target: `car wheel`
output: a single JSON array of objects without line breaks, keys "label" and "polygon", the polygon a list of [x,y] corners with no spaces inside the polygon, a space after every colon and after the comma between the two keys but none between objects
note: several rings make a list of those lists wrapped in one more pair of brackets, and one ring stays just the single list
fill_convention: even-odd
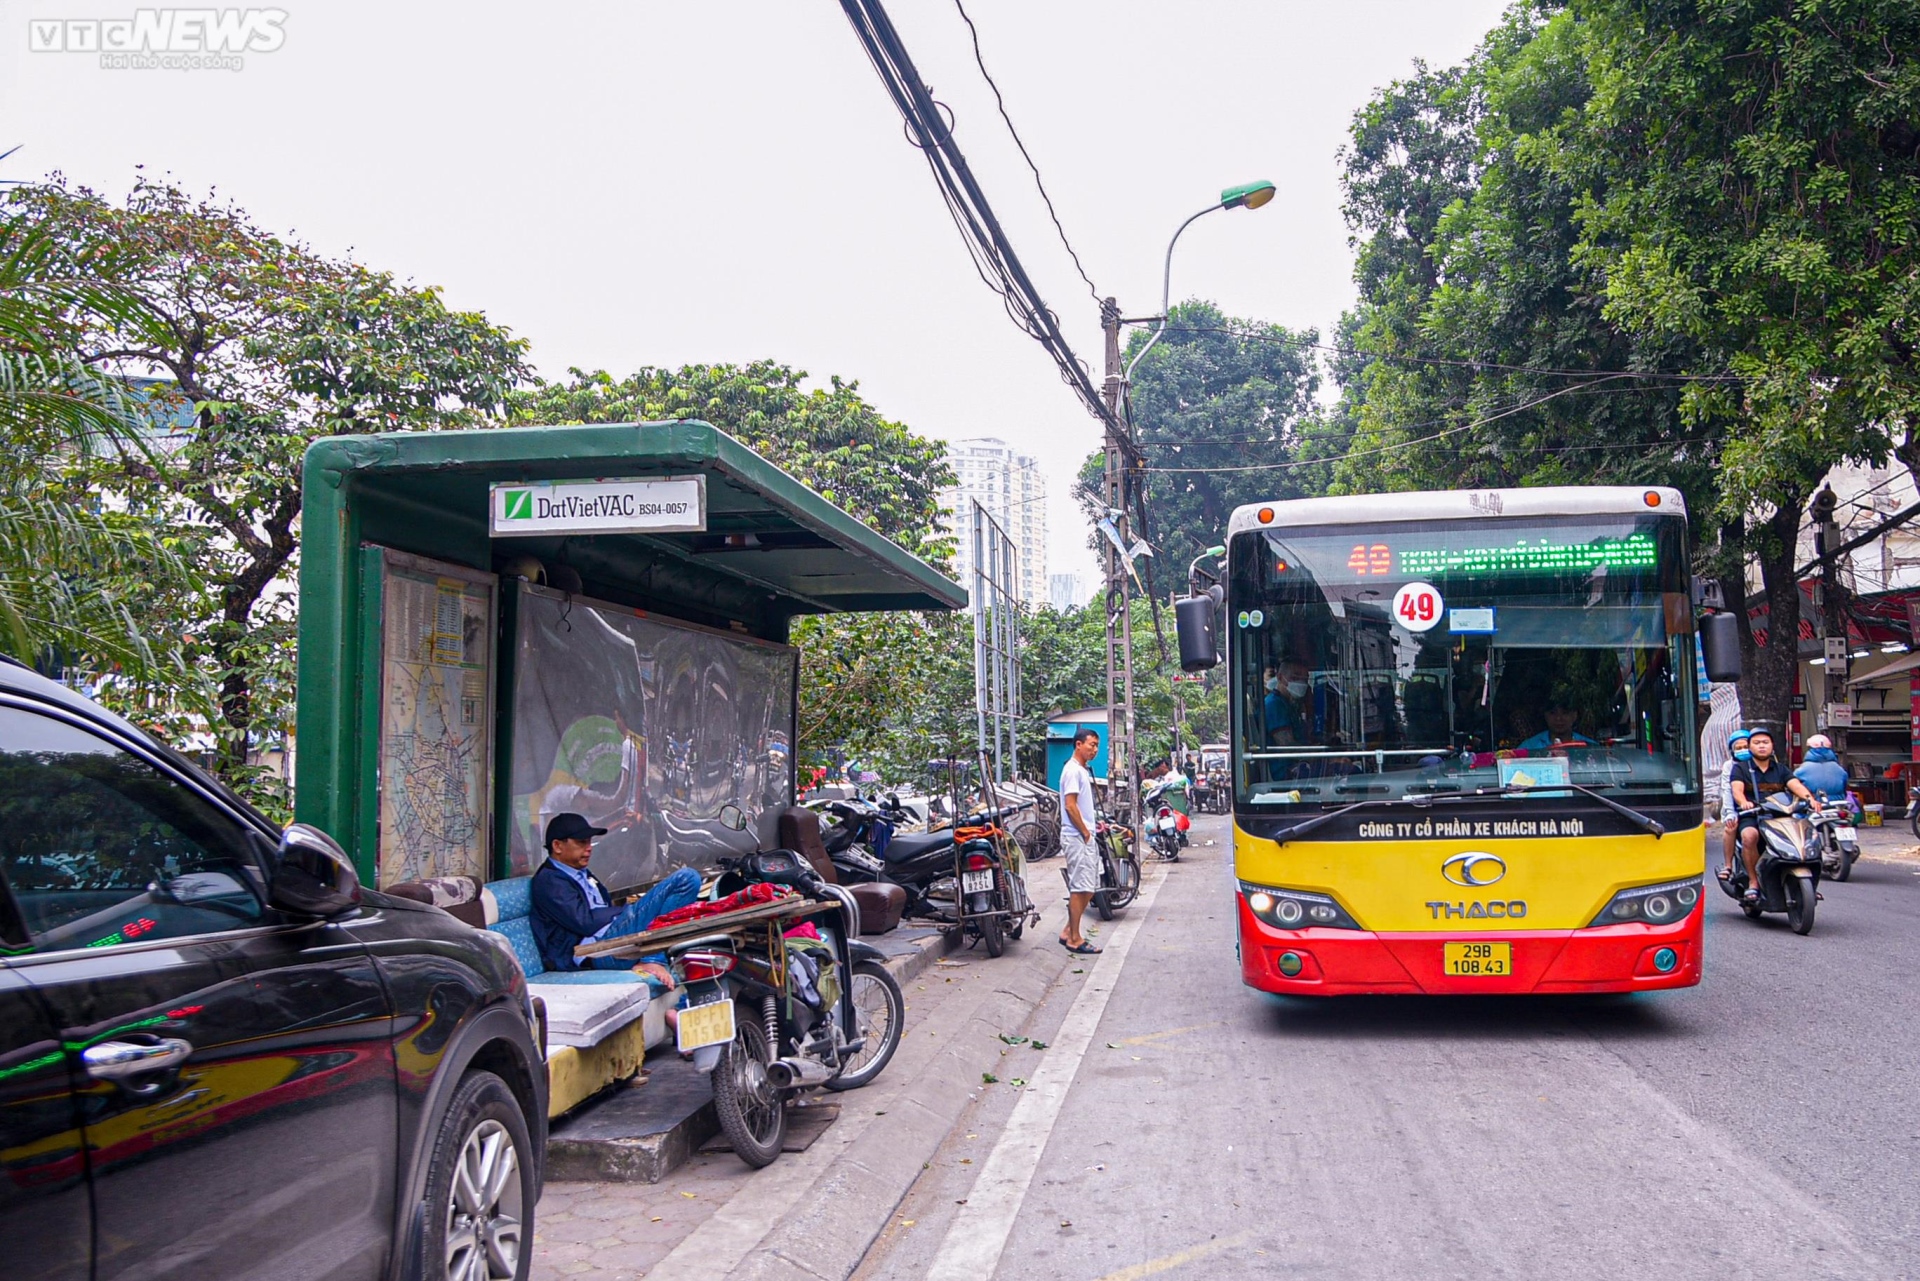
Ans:
[{"label": "car wheel", "polygon": [[429,1281],[524,1281],[530,1269],[535,1194],[533,1153],[527,1125],[519,1102],[501,1078],[490,1072],[473,1071],[460,1083],[436,1134],[427,1176],[428,1237],[425,1274]]}]

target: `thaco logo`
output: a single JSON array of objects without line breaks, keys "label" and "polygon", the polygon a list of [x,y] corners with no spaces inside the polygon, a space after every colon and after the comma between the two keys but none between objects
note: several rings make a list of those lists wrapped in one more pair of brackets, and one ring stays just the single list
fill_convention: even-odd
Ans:
[{"label": "thaco logo", "polygon": [[1441,868],[1443,876],[1451,883],[1466,888],[1480,888],[1494,884],[1503,878],[1507,870],[1504,860],[1486,852],[1464,852],[1446,859]]}]

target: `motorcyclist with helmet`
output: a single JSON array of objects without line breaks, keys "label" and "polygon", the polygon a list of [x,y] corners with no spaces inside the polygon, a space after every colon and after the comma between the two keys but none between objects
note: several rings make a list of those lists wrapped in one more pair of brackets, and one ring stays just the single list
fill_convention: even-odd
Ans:
[{"label": "motorcyclist with helmet", "polygon": [[1738,845],[1737,829],[1738,814],[1731,788],[1732,774],[1739,764],[1751,759],[1751,754],[1748,748],[1749,730],[1738,727],[1728,738],[1728,759],[1722,766],[1719,787],[1720,804],[1719,813],[1724,828],[1723,847],[1723,879],[1732,873]]},{"label": "motorcyclist with helmet", "polygon": [[1814,734],[1806,740],[1807,751],[1802,765],[1794,771],[1794,777],[1800,781],[1815,795],[1828,803],[1845,804],[1850,779],[1846,768],[1839,763],[1830,739],[1825,734]]},{"label": "motorcyclist with helmet", "polygon": [[1764,727],[1749,730],[1749,760],[1737,763],[1731,774],[1730,785],[1739,817],[1737,826],[1740,851],[1747,875],[1747,885],[1742,898],[1743,904],[1758,904],[1762,899],[1758,869],[1761,837],[1759,804],[1769,796],[1785,791],[1809,803],[1817,813],[1824,808],[1822,799],[1790,772],[1786,764],[1775,757],[1772,733]]}]

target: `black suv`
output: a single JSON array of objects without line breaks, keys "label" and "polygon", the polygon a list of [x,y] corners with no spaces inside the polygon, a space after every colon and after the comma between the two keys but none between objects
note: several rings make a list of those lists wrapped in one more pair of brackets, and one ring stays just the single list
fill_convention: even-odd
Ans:
[{"label": "black suv", "polygon": [[433,908],[364,890],[341,849],[317,829],[296,825],[283,833],[211,777],[90,701],[11,663],[0,663],[0,1272],[13,1281],[106,1278],[519,1278],[527,1275],[546,1133],[547,1074],[525,982],[506,941]]}]

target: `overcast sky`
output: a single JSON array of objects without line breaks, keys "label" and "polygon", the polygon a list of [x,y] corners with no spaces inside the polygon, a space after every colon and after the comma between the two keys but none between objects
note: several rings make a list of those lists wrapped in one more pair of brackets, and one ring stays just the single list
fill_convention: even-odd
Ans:
[{"label": "overcast sky", "polygon": [[[1093,570],[1068,486],[1099,428],[978,278],[892,105],[834,0],[499,4],[284,0],[280,48],[246,54],[240,71],[103,68],[99,54],[33,50],[30,20],[132,18],[129,0],[0,0],[0,148],[21,144],[0,175],[27,179],[53,170],[117,196],[136,169],[239,200],[262,225],[414,280],[530,339],[541,373],[774,357],[824,379],[850,377],[884,413],[936,437],[1000,436],[1038,457],[1048,476],[1052,570]],[[1090,277],[1134,316],[1155,310],[1167,236],[1226,185],[1268,177],[1281,192],[1264,210],[1219,212],[1188,230],[1174,263],[1174,297],[1208,296],[1234,315],[1327,331],[1353,297],[1335,160],[1353,110],[1420,57],[1439,65],[1462,59],[1500,15],[1500,0],[1187,0],[966,0],[992,71]],[[1098,317],[995,110],[953,0],[893,0],[888,10],[1020,253],[1084,361],[1098,364]]]}]

